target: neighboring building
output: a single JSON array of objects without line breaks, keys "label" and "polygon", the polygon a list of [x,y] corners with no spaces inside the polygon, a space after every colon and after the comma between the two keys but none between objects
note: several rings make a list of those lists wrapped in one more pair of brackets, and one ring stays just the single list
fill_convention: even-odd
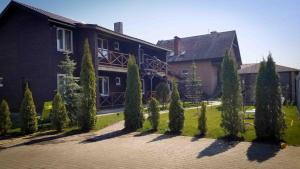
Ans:
[{"label": "neighboring building", "polygon": [[212,98],[220,96],[221,90],[220,74],[221,72],[221,64],[226,51],[227,49],[236,62],[239,67],[242,64],[238,42],[237,36],[235,31],[221,32],[216,32],[214,31],[209,34],[189,37],[181,38],[175,36],[174,39],[168,40],[162,40],[157,42],[157,45],[172,50],[167,57],[168,69],[173,76],[182,77],[183,80],[191,71],[192,62],[195,62],[197,67],[197,74],[202,83],[204,95],[208,98]]},{"label": "neighboring building", "polygon": [[[254,104],[255,102],[255,89],[256,77],[260,67],[260,63],[255,63],[253,64],[243,64],[238,72],[240,74],[241,82],[243,90],[244,103],[249,105],[250,104]],[[284,97],[284,100],[289,102],[291,103],[295,103],[297,95],[296,92],[296,77],[300,70],[292,68],[279,65],[276,65],[276,70],[279,75],[282,94],[282,97]]]},{"label": "neighboring building", "polygon": [[40,113],[42,109],[43,102],[52,100],[56,90],[62,82],[61,81],[63,75],[57,65],[64,59],[64,53],[68,52],[73,59],[77,62],[76,76],[79,76],[84,39],[88,39],[96,71],[97,79],[97,108],[104,107],[110,107],[123,104],[126,85],[127,62],[129,54],[136,56],[137,63],[139,64],[143,87],[144,98],[148,97],[151,90],[150,80],[153,81],[153,90],[157,83],[165,78],[167,70],[166,55],[169,50],[139,39],[132,37],[123,34],[122,22],[115,23],[115,32],[94,24],[87,24],[70,19],[27,5],[16,2],[12,0],[0,15],[0,99],[7,99],[11,107],[12,111],[18,111],[23,96],[24,88],[24,84],[28,83],[33,93],[34,100]]}]

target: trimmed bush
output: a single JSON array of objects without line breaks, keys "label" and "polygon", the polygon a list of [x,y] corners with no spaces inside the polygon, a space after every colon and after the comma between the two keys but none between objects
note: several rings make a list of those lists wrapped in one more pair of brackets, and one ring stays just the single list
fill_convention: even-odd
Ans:
[{"label": "trimmed bush", "polygon": [[171,101],[169,109],[169,126],[168,124],[171,133],[180,133],[183,127],[184,123],[184,110],[181,104],[177,87],[177,85],[175,81],[173,81],[172,86],[172,90]]},{"label": "trimmed bush", "polygon": [[66,126],[67,122],[67,114],[65,105],[60,94],[59,95],[58,91],[54,97],[52,105],[52,112],[51,110],[50,116],[52,127],[58,131],[62,131],[65,126]]},{"label": "trimmed bush", "polygon": [[148,111],[149,113],[149,118],[152,128],[152,129],[156,131],[158,127],[159,121],[159,115],[160,117],[159,113],[160,109],[159,110],[159,105],[158,101],[154,98],[152,97],[149,103]]},{"label": "trimmed bush", "polygon": [[88,39],[87,38],[84,42],[84,53],[83,53],[81,69],[80,76],[80,82],[82,90],[81,107],[79,122],[80,125],[82,130],[87,131],[91,130],[95,126],[96,122],[96,78],[95,71],[90,50]]},{"label": "trimmed bush", "polygon": [[124,112],[125,124],[125,129],[130,131],[134,131],[138,129],[143,127],[143,120],[144,122],[142,103],[142,89],[138,66],[136,63],[134,55],[130,55],[128,62],[127,82],[126,86],[125,99],[125,108]]},{"label": "trimmed bush", "polygon": [[198,124],[198,128],[200,132],[199,134],[204,136],[206,134],[207,130],[207,126],[206,121],[207,121],[206,116],[206,105],[203,101],[201,104],[201,110],[199,115]]},{"label": "trimmed bush", "polygon": [[21,129],[23,133],[28,134],[36,132],[38,128],[36,108],[33,100],[32,93],[29,88],[28,85],[29,84],[26,84],[25,89],[24,97],[22,101],[20,111],[21,115],[22,123]]},{"label": "trimmed bush", "polygon": [[0,107],[0,135],[5,135],[7,132],[11,127],[12,123],[11,124],[10,113],[11,115],[8,103],[4,100],[2,100]]}]

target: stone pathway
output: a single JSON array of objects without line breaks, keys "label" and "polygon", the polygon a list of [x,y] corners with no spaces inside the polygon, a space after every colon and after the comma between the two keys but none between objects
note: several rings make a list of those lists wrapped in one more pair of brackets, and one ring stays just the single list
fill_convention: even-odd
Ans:
[{"label": "stone pathway", "polygon": [[180,169],[203,168],[220,168],[224,169],[241,168],[273,168],[295,169],[300,168],[300,147],[296,147],[290,146],[280,151],[277,146],[263,144],[243,142],[236,142],[226,143],[220,140],[210,139],[196,139],[191,137],[179,136],[171,136],[156,134],[141,134],[136,132],[127,134],[121,131],[124,122],[120,122],[94,133],[87,133],[64,137],[60,134],[27,139],[14,144],[1,145],[5,148],[0,150],[0,168],[16,169],[25,168],[62,168],[66,169],[71,168],[128,168],[133,169],[150,168],[176,168]]}]

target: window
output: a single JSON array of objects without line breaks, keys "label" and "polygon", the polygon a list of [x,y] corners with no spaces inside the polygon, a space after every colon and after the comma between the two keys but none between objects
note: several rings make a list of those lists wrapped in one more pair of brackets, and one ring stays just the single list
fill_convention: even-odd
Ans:
[{"label": "window", "polygon": [[183,76],[187,76],[189,72],[188,70],[182,70],[182,74]]},{"label": "window", "polygon": [[72,35],[72,31],[62,28],[57,28],[57,50],[59,51],[68,52],[72,52],[73,50],[73,43],[72,39],[73,39]]},{"label": "window", "polygon": [[98,48],[100,51],[101,52],[97,55],[100,57],[103,57],[108,58],[108,41],[105,39],[98,38],[97,40],[98,44]]},{"label": "window", "polygon": [[116,77],[115,82],[116,80],[116,85],[119,86],[121,85],[121,81],[120,77]]},{"label": "window", "polygon": [[57,91],[62,94],[63,92],[64,94],[65,79],[66,75],[64,74],[57,74]]},{"label": "window", "polygon": [[99,79],[100,95],[103,96],[109,96],[109,77],[100,77]]},{"label": "window", "polygon": [[114,49],[115,51],[119,51],[119,42],[116,42],[115,40],[114,45]]},{"label": "window", "polygon": [[142,94],[145,94],[145,86],[144,79],[141,79],[142,89]]},{"label": "window", "polygon": [[3,81],[3,77],[0,77],[0,87],[3,87],[4,86]]}]

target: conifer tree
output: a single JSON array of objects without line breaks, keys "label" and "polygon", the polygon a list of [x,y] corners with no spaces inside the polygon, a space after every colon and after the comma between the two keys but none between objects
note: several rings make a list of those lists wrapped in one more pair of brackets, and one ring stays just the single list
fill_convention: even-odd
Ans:
[{"label": "conifer tree", "polygon": [[53,100],[52,105],[52,110],[50,116],[51,121],[53,128],[54,128],[58,131],[62,131],[65,126],[66,126],[67,122],[67,116],[66,107],[62,99],[61,95],[57,92]]},{"label": "conifer tree", "polygon": [[169,126],[168,124],[171,133],[180,133],[183,127],[184,123],[184,110],[181,104],[179,95],[176,82],[174,81],[173,80],[172,86],[171,103],[170,102],[169,113]]},{"label": "conifer tree", "polygon": [[87,38],[84,42],[84,51],[82,59],[80,77],[80,83],[82,90],[81,105],[80,118],[79,122],[82,129],[83,130],[87,131],[92,129],[95,125],[96,121],[96,80],[95,71],[89,45],[88,39]]},{"label": "conifer tree", "polygon": [[188,74],[186,80],[184,81],[185,93],[185,97],[194,103],[196,103],[198,107],[198,105],[201,100],[202,94],[202,89],[201,80],[198,78],[197,73],[197,67],[195,62],[193,61],[191,68],[191,73]]},{"label": "conifer tree", "polygon": [[154,98],[152,97],[149,103],[149,107],[148,109],[150,122],[152,126],[152,129],[156,131],[159,123],[159,105],[158,101]]},{"label": "conifer tree", "polygon": [[227,51],[226,52],[223,60],[222,67],[222,111],[221,118],[222,116],[221,126],[229,136],[233,137],[237,137],[239,133],[243,132],[244,127],[243,126],[243,122],[240,114],[242,97],[241,96],[240,79],[237,72],[236,65],[234,61]]},{"label": "conifer tree", "polygon": [[130,131],[134,131],[140,128],[142,128],[144,119],[143,115],[142,100],[142,89],[140,76],[138,67],[136,63],[134,55],[130,55],[128,61],[127,82],[126,86],[125,99],[125,108],[124,112],[125,124],[125,129]]},{"label": "conifer tree", "polygon": [[284,135],[284,130],[286,126],[284,119],[284,115],[281,109],[281,94],[278,74],[276,72],[276,68],[275,63],[272,58],[271,54],[269,54],[267,62],[263,61],[261,62],[259,72],[257,76],[256,87],[256,102],[255,107],[256,105],[255,118],[255,129],[257,138],[260,139],[281,140],[283,133]]},{"label": "conifer tree", "polygon": [[29,84],[26,84],[25,89],[24,97],[22,101],[20,111],[21,115],[22,123],[21,129],[23,133],[28,134],[36,132],[38,128],[37,120],[37,116],[36,109],[32,95],[32,93],[29,88],[28,85]]},{"label": "conifer tree", "polygon": [[206,119],[207,121],[206,116],[206,105],[203,101],[201,104],[201,109],[198,121],[198,128],[200,132],[200,135],[205,135],[207,131],[207,128]]},{"label": "conifer tree", "polygon": [[73,75],[76,68],[76,62],[70,58],[71,57],[67,54],[66,53],[65,58],[65,59],[61,61],[59,67],[62,69],[62,73],[66,75],[63,78],[65,83],[62,85],[62,89],[58,89],[58,92],[61,94],[64,101],[65,102],[68,115],[71,125],[75,125],[77,121],[78,117],[77,117],[80,110],[78,104],[79,106],[80,96],[80,87],[78,84],[79,78]]},{"label": "conifer tree", "polygon": [[11,122],[10,113],[11,115],[8,103],[7,104],[6,100],[2,100],[0,107],[0,135],[5,135],[10,128],[12,123]]},{"label": "conifer tree", "polygon": [[166,107],[166,103],[168,102],[170,93],[170,89],[168,83],[164,82],[160,82],[156,87],[156,90],[157,100],[158,98],[163,106],[163,109],[167,108]]}]

